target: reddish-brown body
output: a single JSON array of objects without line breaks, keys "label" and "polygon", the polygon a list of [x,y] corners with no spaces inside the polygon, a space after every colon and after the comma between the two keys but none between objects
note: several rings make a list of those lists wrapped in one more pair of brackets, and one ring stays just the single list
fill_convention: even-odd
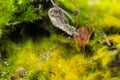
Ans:
[{"label": "reddish-brown body", "polygon": [[92,32],[92,31],[84,27],[81,27],[76,30],[79,34],[79,36],[75,37],[74,38],[75,42],[78,43],[79,46],[85,47],[85,45],[87,45],[91,36]]}]

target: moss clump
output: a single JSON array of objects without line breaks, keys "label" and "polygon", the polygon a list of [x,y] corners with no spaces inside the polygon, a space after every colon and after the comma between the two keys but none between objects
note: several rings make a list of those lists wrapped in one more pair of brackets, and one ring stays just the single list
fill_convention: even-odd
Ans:
[{"label": "moss clump", "polygon": [[[95,7],[91,17],[91,24],[88,28],[94,28],[96,31],[92,36],[90,41],[88,45],[86,46],[85,51],[87,53],[82,53],[82,48],[81,48],[76,44],[75,44],[73,39],[67,39],[68,35],[61,35],[61,32],[57,29],[53,29],[56,27],[51,26],[50,22],[46,14],[47,9],[51,4],[47,7],[44,8],[45,4],[47,4],[47,0],[34,1],[32,0],[18,0],[20,1],[13,0],[9,0],[4,2],[0,0],[0,4],[2,4],[2,7],[0,7],[0,12],[1,10],[0,17],[0,27],[5,29],[1,29],[0,30],[0,34],[4,34],[4,31],[7,31],[6,27],[7,28],[9,27],[11,31],[7,34],[12,34],[9,36],[1,36],[0,41],[0,79],[2,80],[6,79],[11,80],[46,80],[118,80],[120,79],[119,74],[120,76],[120,59],[120,54],[119,56],[120,50],[120,41],[119,43],[120,38],[119,33],[120,23],[119,25],[120,19],[119,21],[120,16],[119,15],[120,11],[118,10],[120,6],[119,5],[120,1],[116,0],[111,1],[109,0],[100,0],[95,2],[90,0],[90,1],[86,0],[82,1],[76,0],[76,4],[80,10],[81,12],[80,20],[79,25],[85,25],[88,21],[88,17],[90,10],[92,4],[95,4]],[[64,0],[58,0],[56,1],[60,2],[64,9],[68,10],[68,11],[73,17],[75,21],[77,17],[77,15],[73,15],[72,12],[76,11],[74,4],[69,0],[68,1]],[[12,32],[15,30],[17,33],[17,29],[13,27],[19,27],[23,26],[23,24],[29,28],[23,29],[19,32],[23,38],[16,39],[12,39],[17,37],[16,36],[14,37]],[[103,37],[97,33],[104,32],[108,35],[108,39],[110,40],[111,46],[106,45],[106,41],[102,38]],[[16,26],[14,24],[11,28],[11,26],[5,26],[7,22],[8,23],[13,22],[15,21],[22,21],[23,23]],[[36,30],[37,32],[36,26],[41,27],[40,30],[40,34],[37,34]],[[33,25],[31,26],[35,28],[32,28],[33,32],[31,31],[29,34],[29,29],[31,28],[30,24],[39,24],[37,25]],[[34,32],[36,34],[40,36],[28,36]],[[39,5],[40,5],[44,6],[38,10],[36,10]],[[28,31],[27,36],[23,33],[26,32]],[[45,28],[46,32],[42,33],[42,32]],[[71,25],[76,23],[70,23]],[[24,77],[24,73],[26,74]],[[51,27],[53,28],[48,28]],[[110,29],[113,28],[112,30]]]}]

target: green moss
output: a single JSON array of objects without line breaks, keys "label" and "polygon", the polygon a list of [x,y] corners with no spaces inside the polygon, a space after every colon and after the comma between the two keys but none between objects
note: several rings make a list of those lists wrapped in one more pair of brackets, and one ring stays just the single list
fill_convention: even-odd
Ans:
[{"label": "green moss", "polygon": [[[120,79],[119,75],[120,75],[119,67],[120,66],[115,63],[120,63],[119,61],[120,57],[119,54],[120,44],[119,40],[120,40],[119,32],[120,24],[119,15],[120,11],[118,10],[120,6],[119,5],[120,2],[117,0],[100,0],[97,2],[85,0],[75,0],[77,5],[81,12],[79,25],[85,25],[88,21],[88,17],[90,10],[92,4],[94,3],[95,5],[93,13],[91,17],[91,24],[88,28],[93,28],[97,31],[93,34],[92,38],[86,47],[85,52],[87,53],[82,53],[82,48],[80,47],[75,43],[74,42],[73,38],[69,39],[68,40],[68,35],[59,35],[61,34],[54,32],[56,31],[51,32],[49,36],[45,36],[43,35],[33,39],[29,37],[25,38],[22,43],[20,42],[16,43],[14,42],[10,39],[5,37],[0,39],[0,55],[3,55],[0,58],[1,63],[0,64],[0,78],[1,80],[14,78],[24,80],[118,80]],[[4,13],[0,13],[0,25],[4,25],[9,22],[16,21],[22,21],[31,22],[35,20],[42,19],[43,16],[46,16],[46,10],[42,10],[42,8],[37,12],[39,13],[34,13],[35,6],[33,4],[32,6],[33,0],[20,0],[18,1],[14,0],[12,1],[10,0],[4,2],[0,1],[0,4],[2,4],[2,7],[0,7],[0,10]],[[76,20],[77,16],[78,15],[73,15],[72,12],[76,11],[74,5],[71,0],[57,0],[64,8],[68,10],[71,16]],[[105,43],[107,42],[102,38],[103,37],[97,33],[106,32],[108,36],[108,38],[112,44],[112,46],[108,47]],[[20,78],[19,73],[16,73],[16,70],[20,67],[24,68],[27,72],[27,76]],[[46,27],[45,19],[44,19],[41,25],[45,25],[44,27]],[[54,28],[51,24],[47,24],[47,28],[49,25]],[[19,16],[14,15],[19,13]],[[38,1],[39,3],[45,5],[39,1]],[[7,2],[8,4],[7,8],[6,6]],[[0,30],[0,34],[2,33]],[[6,31],[5,29],[3,32]],[[9,4],[8,1],[10,2]],[[113,28],[112,30],[110,29]]]}]

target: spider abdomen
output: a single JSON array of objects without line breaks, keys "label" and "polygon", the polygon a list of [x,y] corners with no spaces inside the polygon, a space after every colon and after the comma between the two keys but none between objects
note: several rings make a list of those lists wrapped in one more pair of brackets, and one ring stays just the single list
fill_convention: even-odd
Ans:
[{"label": "spider abdomen", "polygon": [[91,34],[91,30],[90,32],[87,28],[83,27],[81,27],[76,30],[78,33],[80,35],[74,38],[75,42],[79,44],[79,45],[83,47],[88,44]]}]

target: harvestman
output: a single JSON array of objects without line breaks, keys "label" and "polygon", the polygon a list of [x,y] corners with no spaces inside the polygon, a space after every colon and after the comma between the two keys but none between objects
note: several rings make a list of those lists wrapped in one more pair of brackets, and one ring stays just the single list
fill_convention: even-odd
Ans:
[{"label": "harvestman", "polygon": [[[74,0],[72,0],[76,9],[77,9],[78,15],[77,19],[76,23],[77,21],[76,27],[70,25],[66,17],[64,16],[67,15],[73,22],[73,18],[72,20],[71,16],[68,15],[67,12],[66,12],[61,8],[54,3],[53,0],[51,0],[51,1],[53,5],[53,7],[49,9],[48,14],[49,17],[53,25],[58,28],[67,33],[68,35],[73,36],[74,39],[77,44],[78,42],[78,45],[84,48],[88,43],[90,39],[91,35],[91,34],[95,31],[88,28],[85,28],[85,26],[82,26],[78,28],[76,28],[78,25],[78,23],[80,15],[80,11],[77,7]],[[112,46],[111,45],[105,34],[103,34],[103,39],[104,37],[106,41],[108,46]],[[88,23],[87,26],[90,26],[90,18],[91,14],[90,14],[88,19]]]}]

